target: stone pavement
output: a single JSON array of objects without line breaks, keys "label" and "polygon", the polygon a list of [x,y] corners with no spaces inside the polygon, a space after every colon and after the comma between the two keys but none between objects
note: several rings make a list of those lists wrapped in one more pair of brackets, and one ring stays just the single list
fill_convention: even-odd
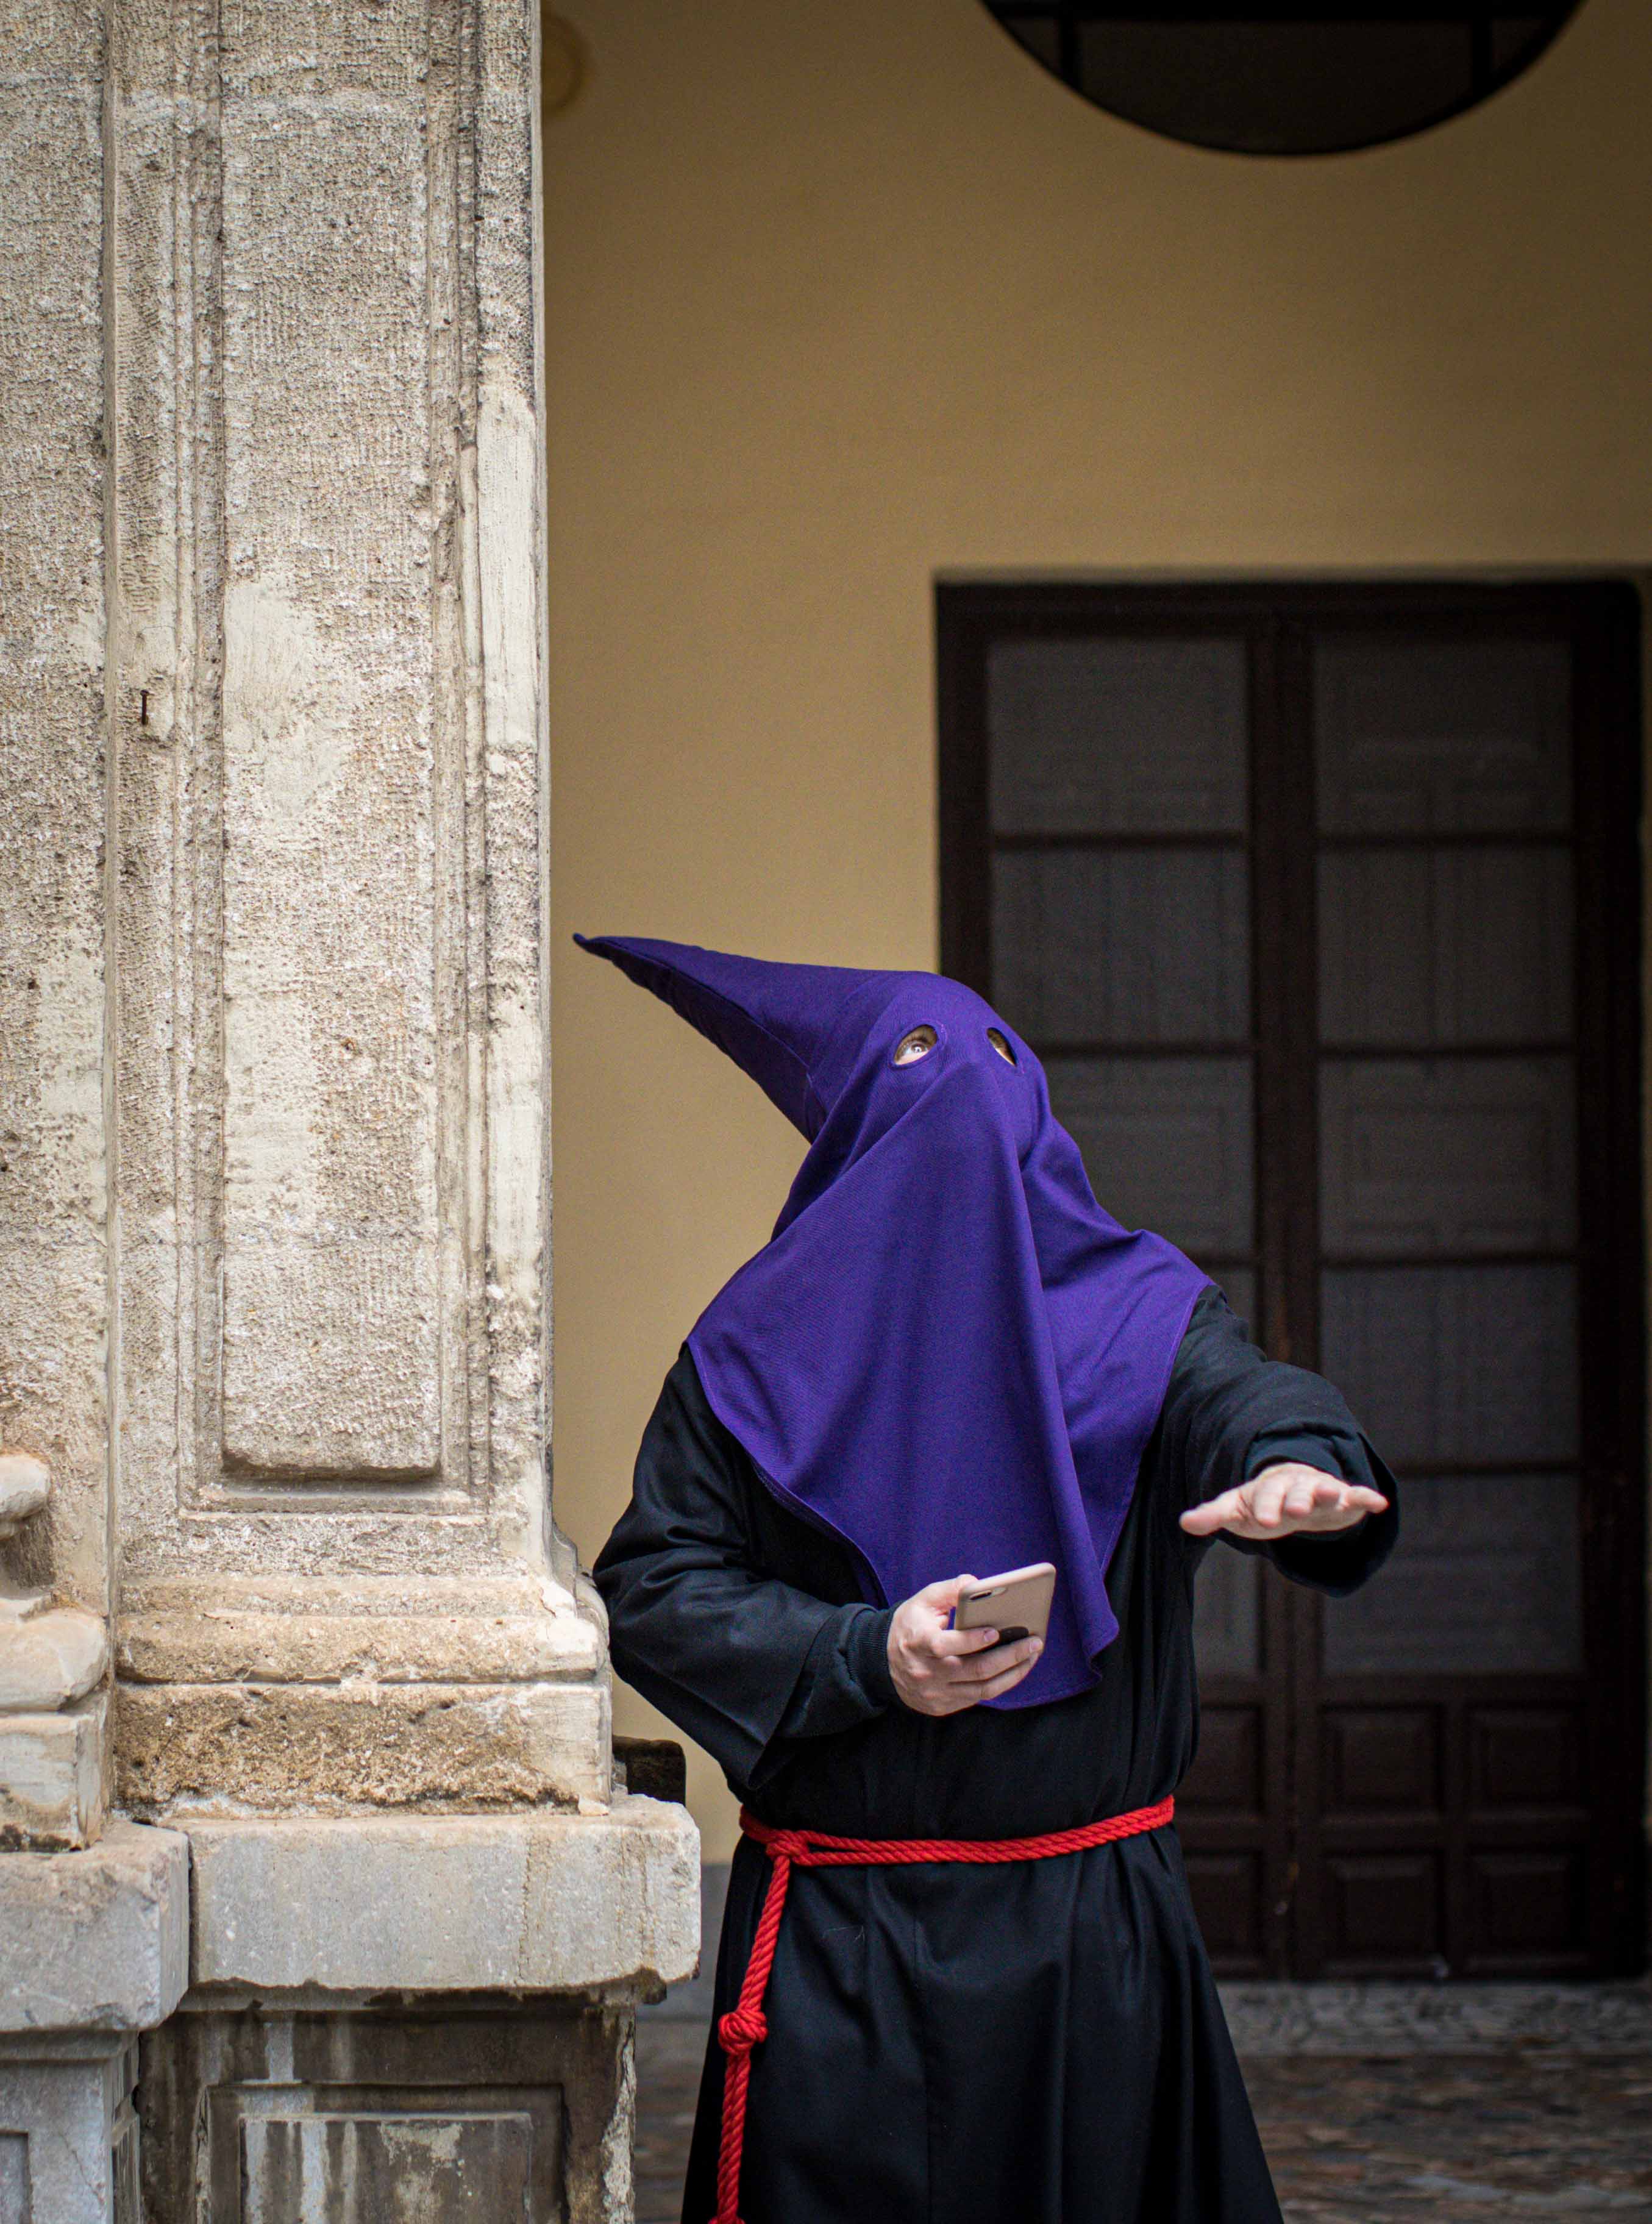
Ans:
[{"label": "stone pavement", "polygon": [[1486,2218],[1529,2218],[1590,2224],[1596,2219],[1652,2220],[1652,2052],[1628,2057],[1524,2051],[1481,2057],[1420,2054],[1385,2060],[1301,2056],[1246,2060],[1247,2079],[1288,2224],[1484,2224]]},{"label": "stone pavement", "polygon": [[[1431,2048],[1373,2057],[1325,2047],[1315,2053],[1246,2053],[1245,2072],[1288,2224],[1485,2224],[1488,2219],[1531,2219],[1537,2224],[1652,2224],[1652,2038],[1632,2052],[1504,2043],[1495,2050],[1455,2053]],[[704,2040],[703,2023],[644,2018],[638,2031],[637,2224],[678,2224],[681,2182]]]},{"label": "stone pavement", "polygon": [[635,2224],[679,2224],[681,2192],[706,2037],[703,2024],[640,2018],[637,2028],[637,2119],[634,2160]]}]

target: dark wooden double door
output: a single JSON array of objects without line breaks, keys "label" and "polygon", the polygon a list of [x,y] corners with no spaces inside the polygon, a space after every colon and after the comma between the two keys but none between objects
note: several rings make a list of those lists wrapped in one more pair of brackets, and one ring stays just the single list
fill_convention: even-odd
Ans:
[{"label": "dark wooden double door", "polygon": [[1403,1541],[1380,1578],[1350,1600],[1327,1602],[1218,1545],[1199,1578],[1201,1750],[1178,1804],[1182,1837],[1212,1955],[1227,1974],[1496,1975],[1623,1972],[1641,1967],[1644,1924],[1640,1849],[1645,1682],[1639,976],[1637,604],[1628,588],[1605,583],[1548,587],[943,587],[939,591],[943,969],[983,989],[1037,1049],[1102,1202],[1128,1224],[1157,1227],[1211,1271],[1267,1348],[1335,1379],[1402,1482]]}]

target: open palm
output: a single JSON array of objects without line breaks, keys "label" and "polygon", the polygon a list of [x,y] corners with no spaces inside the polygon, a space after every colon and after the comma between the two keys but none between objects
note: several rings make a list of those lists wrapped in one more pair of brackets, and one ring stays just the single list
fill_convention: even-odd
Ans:
[{"label": "open palm", "polygon": [[1275,1539],[1294,1533],[1328,1533],[1353,1526],[1369,1513],[1384,1511],[1389,1501],[1381,1493],[1296,1462],[1277,1462],[1247,1481],[1182,1513],[1182,1528],[1197,1537],[1223,1531],[1250,1538]]}]

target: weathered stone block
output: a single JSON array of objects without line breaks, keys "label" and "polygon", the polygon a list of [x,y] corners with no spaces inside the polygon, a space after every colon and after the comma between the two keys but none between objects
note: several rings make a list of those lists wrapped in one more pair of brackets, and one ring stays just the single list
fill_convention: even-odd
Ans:
[{"label": "weathered stone block", "polygon": [[45,1462],[34,1454],[18,1450],[0,1450],[0,1524],[9,1526],[28,1519],[45,1506],[50,1492],[50,1471]]},{"label": "weathered stone block", "polygon": [[498,1613],[427,1611],[272,1612],[202,1605],[122,1616],[118,1633],[117,1668],[123,1681],[142,1684],[285,1683],[476,1684],[590,1680],[602,1671],[604,1651],[600,1627],[570,1600],[562,1610]]},{"label": "weathered stone block", "polygon": [[631,2018],[627,2010],[565,2002],[475,2001],[429,2013],[413,2006],[365,2011],[213,2006],[194,2000],[144,2044],[142,2098],[144,2213],[160,2224],[210,2216],[212,2224],[389,2224],[395,2218],[436,2224],[619,2224],[632,2215],[629,2148],[634,2094]]},{"label": "weathered stone block", "polygon": [[54,1851],[89,1846],[102,1826],[108,1704],[106,1694],[99,1693],[57,1713],[15,1713],[0,1715],[0,1850]]},{"label": "weathered stone block", "polygon": [[132,2099],[137,2075],[137,2049],[131,2036],[90,2035],[41,2054],[46,2041],[0,2038],[0,2224],[139,2224],[136,2115]]},{"label": "weathered stone block", "polygon": [[[483,2214],[515,2219],[530,2215],[535,2124],[526,2108],[487,2108],[488,2096],[466,2094],[460,2106],[442,2108],[423,2095],[420,2111],[249,2114],[239,2126],[243,2224],[294,2224],[309,2209],[340,2224],[370,2224],[395,2216],[415,2216],[420,2224],[474,2224]],[[555,2120],[544,2126],[553,2185],[560,2174]]]},{"label": "weathered stone block", "polygon": [[[0,1562],[8,1557],[4,1548],[47,1504],[50,1493],[50,1470],[44,1461],[31,1454],[0,1449]],[[50,1603],[50,1593],[37,1582],[17,1582],[3,1564],[0,1564],[0,1625],[21,1621],[42,1613]],[[0,2211],[0,2224],[3,2224],[3,2211]]]},{"label": "weathered stone block", "polygon": [[116,1724],[116,1773],[121,1805],[153,1820],[194,1812],[362,1815],[388,1809],[423,1812],[525,1809],[606,1800],[611,1785],[608,1692],[602,1684],[399,1684],[363,1682],[335,1685],[263,1684],[121,1686]]},{"label": "weathered stone block", "polygon": [[187,1839],[178,1834],[116,1821],[90,1850],[55,1854],[0,1854],[0,2033],[144,2030],[172,2012],[186,1982],[189,1934],[189,1850]]},{"label": "weathered stone block", "polygon": [[684,1810],[644,1798],[621,1798],[606,1815],[203,1821],[188,1825],[195,1866],[192,1985],[266,1992],[310,1987],[329,1993],[577,1992],[616,1986],[646,1989],[691,1974],[698,1949],[698,1834]]},{"label": "weathered stone block", "polygon": [[0,1618],[0,1712],[56,1710],[87,1695],[101,1679],[108,1658],[107,1627],[100,1618],[76,1610],[42,1612],[26,1619]]}]

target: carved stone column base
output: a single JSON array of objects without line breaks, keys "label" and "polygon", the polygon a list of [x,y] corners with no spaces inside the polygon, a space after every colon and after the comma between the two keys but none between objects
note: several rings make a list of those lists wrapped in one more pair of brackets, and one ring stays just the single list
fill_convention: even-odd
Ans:
[{"label": "carved stone column base", "polygon": [[[103,1685],[109,1660],[109,1631],[103,1618],[73,1608],[53,1608],[47,1591],[14,1582],[0,1569],[0,1849],[54,1852],[86,1848],[99,1835],[104,1812],[108,1700]],[[50,1494],[51,1477],[45,1462],[28,1453],[0,1450],[0,1545],[42,1510]]]},{"label": "carved stone column base", "polygon": [[516,2224],[623,2224],[630,2217],[634,2001],[693,1971],[698,1943],[698,1833],[680,1807],[626,1796],[604,1814],[220,1820],[190,1824],[193,1862],[192,1988],[179,2012],[144,2044],[140,2102],[146,2213],[158,2221],[210,2216],[213,2224],[377,2224],[402,2215],[435,2224],[508,2217]]},{"label": "carved stone column base", "polygon": [[34,2224],[139,2224],[133,2094],[137,2071],[136,2034],[170,2015],[185,1987],[188,1949],[188,1847],[178,1834],[116,1823],[91,1850],[54,1854],[14,1853],[0,1856],[0,2220],[32,2220]]},{"label": "carved stone column base", "polygon": [[630,2153],[634,2091],[630,2006],[494,1999],[369,2009],[216,2008],[191,2002],[144,2044],[140,2106],[144,2212],[156,2219],[211,2218],[211,2224],[383,2224],[405,2216],[426,2224],[471,2224],[481,2217],[518,2224],[627,2224],[633,2214]]},{"label": "carved stone column base", "polygon": [[684,1809],[646,1798],[621,1797],[603,1814],[244,1819],[188,1823],[193,1861],[192,1984],[199,1996],[206,1987],[269,1996],[300,1990],[353,1993],[650,1992],[692,1973],[698,1948],[698,1833]]},{"label": "carved stone column base", "polygon": [[440,1813],[605,1807],[612,1787],[609,1702],[600,1613],[584,1595],[541,1576],[454,1581],[407,1576],[289,1584],[278,1578],[155,1587],[124,1596],[117,1625],[114,1795],[124,1810],[159,1822],[180,1815]]},{"label": "carved stone column base", "polygon": [[48,2218],[52,2224],[140,2224],[134,2094],[137,2080],[137,2041],[129,2034],[88,2033],[73,2036],[0,2037],[0,2218],[25,2224]]},{"label": "carved stone column base", "polygon": [[167,1822],[186,1812],[364,1814],[385,1809],[438,1814],[454,1810],[564,1808],[606,1800],[610,1786],[608,1690],[602,1684],[362,1684],[352,1686],[249,1684],[120,1687],[115,1743],[117,1795],[129,1812]]}]

